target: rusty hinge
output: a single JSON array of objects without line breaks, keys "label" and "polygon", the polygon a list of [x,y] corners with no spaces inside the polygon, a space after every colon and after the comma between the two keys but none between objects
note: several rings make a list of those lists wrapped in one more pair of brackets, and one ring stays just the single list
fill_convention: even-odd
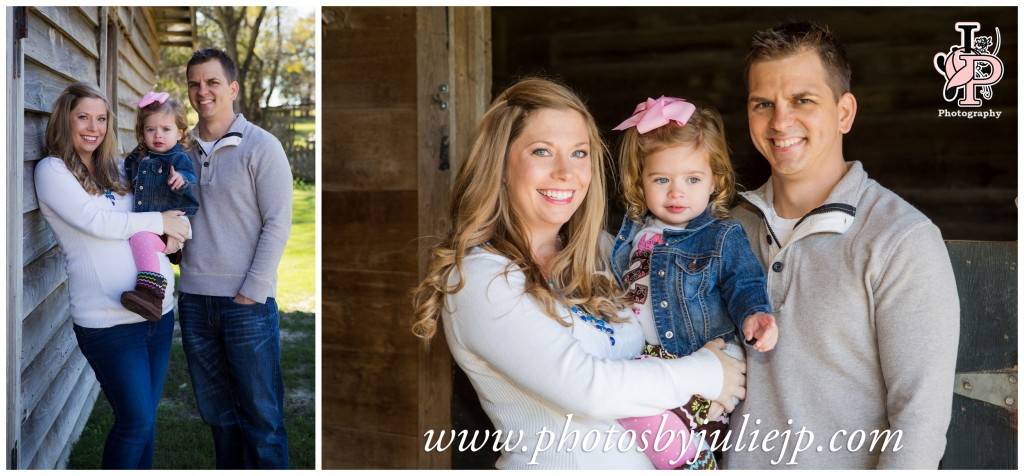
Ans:
[{"label": "rusty hinge", "polygon": [[1016,369],[992,372],[970,372],[956,373],[955,378],[954,393],[973,399],[978,400],[1012,410],[1016,410],[1018,405],[1017,374]]}]

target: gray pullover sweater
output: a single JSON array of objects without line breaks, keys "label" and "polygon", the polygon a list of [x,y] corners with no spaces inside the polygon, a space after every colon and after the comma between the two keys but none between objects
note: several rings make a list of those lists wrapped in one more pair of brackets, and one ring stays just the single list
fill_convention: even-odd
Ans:
[{"label": "gray pullover sweater", "polygon": [[726,469],[797,469],[936,468],[944,451],[951,410],[959,331],[959,300],[948,253],[937,227],[915,208],[867,176],[859,162],[847,162],[848,172],[832,191],[825,204],[798,221],[788,244],[780,249],[763,217],[773,202],[772,182],[744,195],[732,215],[742,223],[754,251],[766,268],[768,289],[779,329],[779,339],[774,351],[748,355],[747,400],[732,414],[730,448],[725,453]]},{"label": "gray pullover sweater", "polygon": [[[290,233],[292,204],[292,177],[289,164],[279,140],[264,130],[248,122],[238,113],[227,134],[216,142],[211,151],[203,151],[199,145],[190,149],[198,181],[194,191],[202,206],[192,221],[193,237],[184,247],[179,290],[192,294],[232,297],[239,294],[261,303],[276,295],[277,269]],[[198,135],[194,128],[190,134]]]}]

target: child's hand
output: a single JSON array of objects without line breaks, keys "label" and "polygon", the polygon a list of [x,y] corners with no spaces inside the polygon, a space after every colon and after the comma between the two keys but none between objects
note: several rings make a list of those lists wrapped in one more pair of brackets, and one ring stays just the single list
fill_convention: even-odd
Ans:
[{"label": "child's hand", "polygon": [[769,351],[773,349],[778,339],[778,329],[773,315],[761,312],[748,316],[745,320],[743,326],[744,339],[749,342],[752,338],[756,338],[753,348],[761,352]]},{"label": "child's hand", "polygon": [[184,177],[179,173],[175,171],[173,165],[170,168],[170,177],[168,183],[172,190],[176,190],[180,188],[184,185],[185,181]]}]

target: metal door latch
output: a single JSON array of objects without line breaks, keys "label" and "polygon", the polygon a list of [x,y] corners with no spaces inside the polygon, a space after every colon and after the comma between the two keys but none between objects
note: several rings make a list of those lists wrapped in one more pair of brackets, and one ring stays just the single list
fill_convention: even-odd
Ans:
[{"label": "metal door latch", "polygon": [[449,89],[447,84],[441,84],[438,88],[438,92],[432,96],[432,101],[438,105],[439,109],[443,111],[447,110],[448,106],[447,97]]}]

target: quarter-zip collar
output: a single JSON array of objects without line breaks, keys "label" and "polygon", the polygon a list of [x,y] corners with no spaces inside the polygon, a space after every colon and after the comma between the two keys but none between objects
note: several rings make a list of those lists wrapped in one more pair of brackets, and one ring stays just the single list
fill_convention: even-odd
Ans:
[{"label": "quarter-zip collar", "polygon": [[[867,185],[868,177],[859,161],[851,161],[847,163],[847,172],[830,193],[824,204],[812,210],[802,217],[794,227],[794,232],[789,241],[791,243],[805,236],[817,233],[844,233],[852,224],[856,216],[856,207]],[[738,193],[738,199],[752,205],[760,214],[773,240],[773,246],[777,248],[779,241],[767,217],[772,207],[774,192],[770,178],[763,186],[756,190]]]}]

